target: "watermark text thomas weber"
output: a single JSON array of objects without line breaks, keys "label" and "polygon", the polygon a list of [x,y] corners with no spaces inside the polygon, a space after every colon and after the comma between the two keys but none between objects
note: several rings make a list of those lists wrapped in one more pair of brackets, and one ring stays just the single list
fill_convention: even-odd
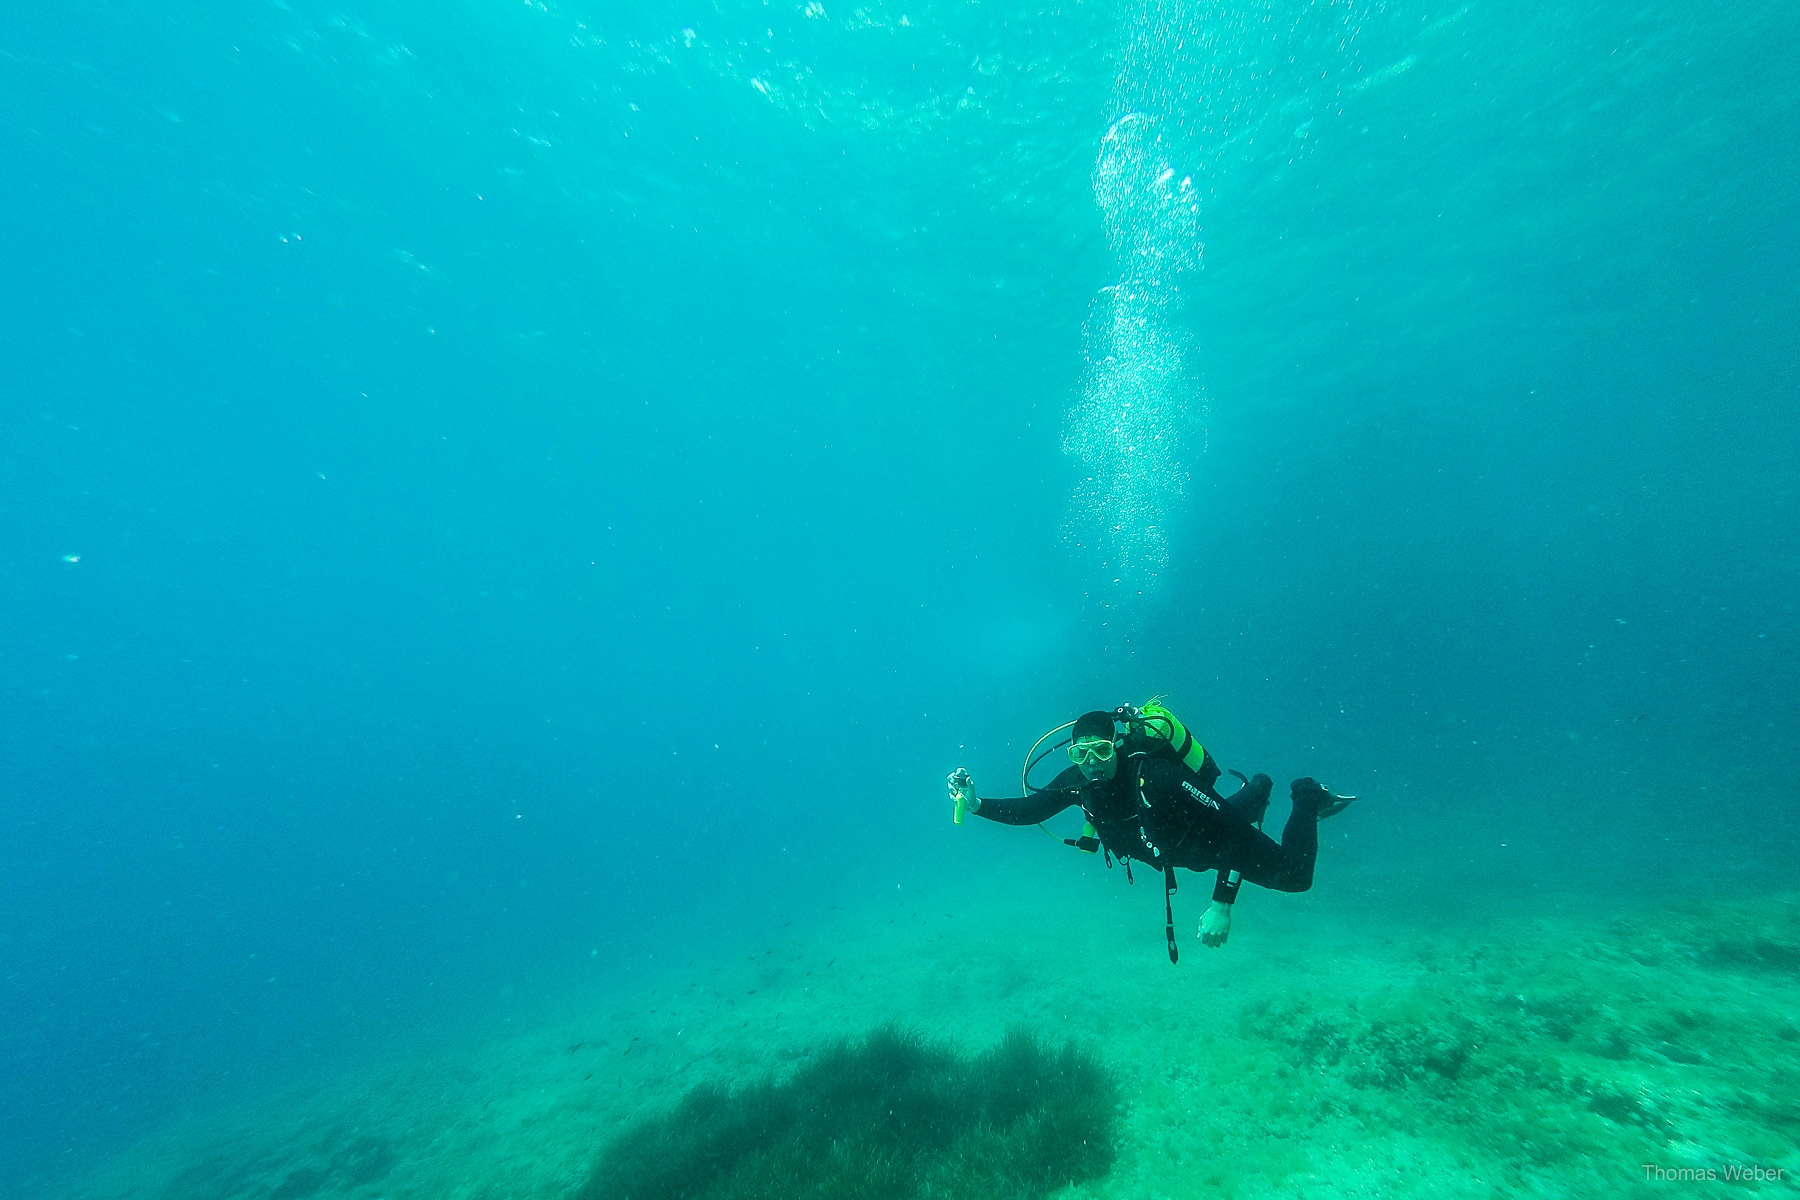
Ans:
[{"label": "watermark text thomas weber", "polygon": [[1644,1178],[1648,1181],[1714,1181],[1751,1182],[1780,1181],[1786,1179],[1786,1169],[1743,1164],[1726,1164],[1716,1167],[1689,1167],[1673,1168],[1643,1163]]}]

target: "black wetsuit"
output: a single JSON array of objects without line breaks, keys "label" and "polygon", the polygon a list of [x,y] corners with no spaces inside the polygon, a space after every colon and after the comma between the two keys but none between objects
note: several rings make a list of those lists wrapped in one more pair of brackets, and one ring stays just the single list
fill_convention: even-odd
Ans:
[{"label": "black wetsuit", "polygon": [[1174,867],[1220,871],[1212,898],[1225,904],[1234,903],[1241,879],[1283,892],[1304,892],[1311,887],[1317,848],[1318,809],[1326,793],[1309,779],[1295,782],[1293,808],[1279,844],[1256,828],[1249,818],[1258,814],[1271,786],[1267,776],[1258,775],[1240,794],[1225,800],[1212,788],[1220,773],[1208,754],[1199,774],[1171,758],[1144,752],[1122,755],[1113,779],[1089,783],[1075,766],[1062,771],[1048,789],[1026,798],[982,799],[976,814],[1001,823],[1023,825],[1039,823],[1071,806],[1080,806],[1113,857],[1137,860],[1167,873],[1172,887]]}]

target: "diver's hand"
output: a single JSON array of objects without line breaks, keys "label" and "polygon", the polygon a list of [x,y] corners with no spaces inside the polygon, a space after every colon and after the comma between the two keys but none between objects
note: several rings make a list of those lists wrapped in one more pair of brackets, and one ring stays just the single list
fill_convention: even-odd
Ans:
[{"label": "diver's hand", "polygon": [[1222,946],[1229,937],[1232,913],[1232,906],[1215,900],[1203,914],[1199,925],[1198,936],[1204,944],[1210,947]]},{"label": "diver's hand", "polygon": [[981,801],[976,794],[972,778],[966,769],[958,768],[949,775],[947,782],[950,798],[956,806],[952,820],[960,824],[964,812],[978,813]]}]

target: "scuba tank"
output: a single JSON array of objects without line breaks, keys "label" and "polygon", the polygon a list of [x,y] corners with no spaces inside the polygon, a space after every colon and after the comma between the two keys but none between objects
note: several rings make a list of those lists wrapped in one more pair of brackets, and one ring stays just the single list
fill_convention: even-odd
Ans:
[{"label": "scuba tank", "polygon": [[1149,744],[1146,748],[1152,753],[1160,753],[1182,763],[1197,774],[1201,774],[1206,756],[1205,749],[1174,714],[1153,699],[1136,712],[1138,720],[1133,722],[1134,728],[1141,728],[1143,736]]}]

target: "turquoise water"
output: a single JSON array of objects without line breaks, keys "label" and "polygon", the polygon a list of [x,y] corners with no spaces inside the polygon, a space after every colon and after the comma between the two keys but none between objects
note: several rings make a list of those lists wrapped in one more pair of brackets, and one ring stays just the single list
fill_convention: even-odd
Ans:
[{"label": "turquoise water", "polygon": [[[1800,13],[1783,4],[1062,3],[220,4],[181,2],[93,10],[13,6],[0,25],[0,1045],[0,1188],[30,1194],[84,1175],[171,1122],[433,1047],[479,1046],[588,997],[636,996],[670,969],[863,917],[885,928],[896,889],[960,914],[999,882],[1058,897],[1092,872],[1034,832],[946,822],[941,779],[955,765],[1003,795],[1036,735],[1084,710],[1165,695],[1227,768],[1318,778],[1366,800],[1327,829],[1315,892],[1291,900],[1249,890],[1228,954],[1262,964],[1307,917],[1444,938],[1494,916],[1556,909],[1601,919],[1674,901],[1756,903],[1795,888],[1800,477]],[[1124,934],[1162,971],[1155,889],[1136,888]],[[859,1016],[933,1022],[933,1013],[876,999]],[[1053,978],[1056,947],[1001,922],[1042,952],[1018,970]],[[1004,1009],[1005,987],[961,1000]]]}]

